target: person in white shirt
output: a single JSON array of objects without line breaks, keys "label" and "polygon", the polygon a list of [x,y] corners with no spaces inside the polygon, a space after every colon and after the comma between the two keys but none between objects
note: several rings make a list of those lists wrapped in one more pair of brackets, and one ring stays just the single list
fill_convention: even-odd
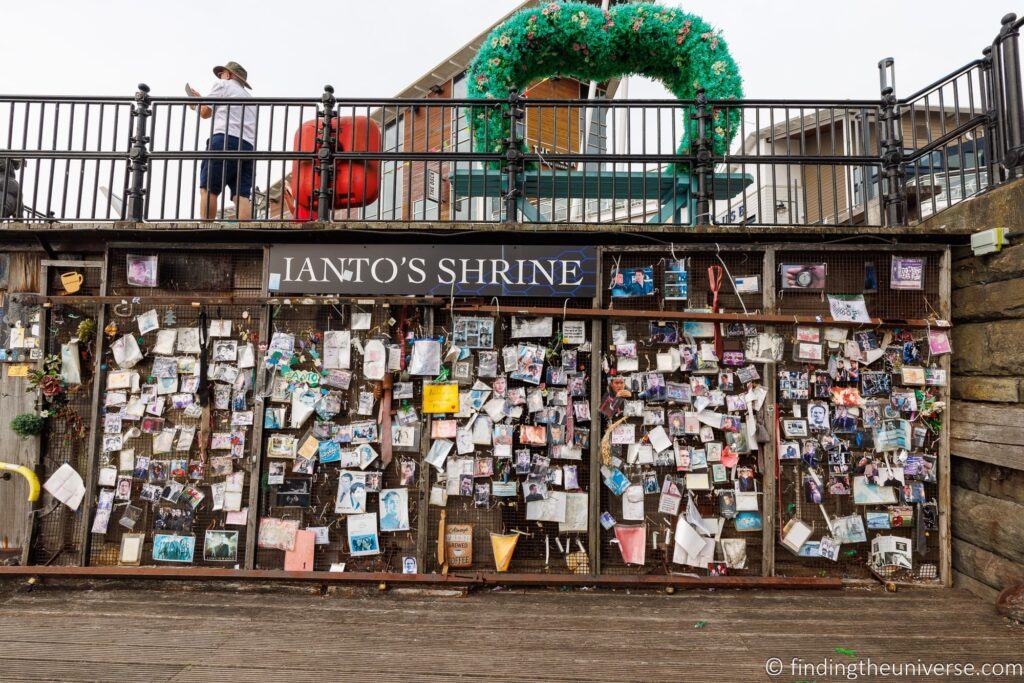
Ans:
[{"label": "person in white shirt", "polygon": [[[201,215],[204,220],[216,219],[219,196],[225,187],[230,188],[235,205],[237,218],[242,221],[251,218],[254,174],[254,162],[238,159],[209,159],[202,161],[200,175]],[[253,105],[216,104],[199,106],[199,116],[204,119],[213,118],[213,130],[207,145],[207,150],[250,152],[254,149],[258,108]],[[212,70],[218,79],[207,95],[212,98],[251,98],[246,70],[236,62],[231,61],[222,66],[217,66]],[[200,96],[197,92],[189,90],[191,95]]]}]

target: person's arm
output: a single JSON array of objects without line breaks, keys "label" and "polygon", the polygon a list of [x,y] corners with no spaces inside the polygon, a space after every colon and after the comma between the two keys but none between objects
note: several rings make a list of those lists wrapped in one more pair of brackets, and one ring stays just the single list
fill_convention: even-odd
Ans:
[{"label": "person's arm", "polygon": [[[211,87],[208,97],[221,97],[225,94],[222,85],[227,81],[219,80]],[[213,114],[213,107],[208,105],[202,104],[199,107],[199,115],[201,119],[209,119]]]}]

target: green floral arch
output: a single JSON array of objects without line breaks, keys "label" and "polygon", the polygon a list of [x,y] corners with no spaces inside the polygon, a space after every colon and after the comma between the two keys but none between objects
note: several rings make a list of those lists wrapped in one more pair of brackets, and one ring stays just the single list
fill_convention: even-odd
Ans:
[{"label": "green floral arch", "polygon": [[[512,89],[521,92],[536,80],[558,76],[598,81],[635,74],[660,80],[679,100],[693,100],[701,87],[709,100],[740,99],[743,94],[739,70],[719,32],[699,17],[674,8],[645,3],[616,5],[607,12],[584,2],[552,2],[546,5],[520,11],[489,33],[468,71],[468,98],[506,100]],[[471,107],[470,122],[476,151],[502,153],[509,126],[506,107]],[[714,108],[711,129],[713,153],[725,154],[737,130],[740,114],[737,108],[729,108],[727,113]],[[690,142],[696,135],[696,122],[691,119],[692,105],[684,113],[685,124],[677,153],[691,155]]]}]

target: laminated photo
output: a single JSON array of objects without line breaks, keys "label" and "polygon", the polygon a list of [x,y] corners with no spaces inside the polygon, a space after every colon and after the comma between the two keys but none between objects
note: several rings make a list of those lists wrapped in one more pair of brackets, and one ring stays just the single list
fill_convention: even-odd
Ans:
[{"label": "laminated photo", "polygon": [[192,563],[194,558],[195,542],[195,536],[183,536],[168,534],[155,534],[152,543],[152,557],[155,562]]},{"label": "laminated photo", "polygon": [[380,554],[380,550],[377,526],[377,513],[365,513],[350,515],[346,520],[349,551],[351,555],[356,557]]},{"label": "laminated photo", "polygon": [[663,298],[667,301],[676,300],[687,300],[688,296],[688,274],[685,260],[681,259],[671,259],[666,261]]},{"label": "laminated photo", "polygon": [[924,274],[926,259],[922,257],[902,257],[893,255],[891,259],[890,278],[889,287],[895,290],[922,290],[924,286]]},{"label": "laminated photo", "polygon": [[612,298],[625,298],[647,296],[654,294],[654,278],[652,266],[622,270],[612,269],[611,275],[610,290]]},{"label": "laminated photo", "polygon": [[452,343],[457,346],[472,349],[491,349],[494,344],[494,319],[487,317],[478,317],[456,316],[454,320],[454,326],[452,334]]},{"label": "laminated photo", "polygon": [[336,514],[357,514],[366,512],[366,472],[342,470],[339,475],[339,481],[334,510]]},{"label": "laminated photo", "polygon": [[825,263],[814,263],[810,264],[780,264],[781,284],[782,289],[809,290],[822,290],[825,286],[827,268]]},{"label": "laminated photo", "polygon": [[132,286],[152,288],[158,286],[158,255],[146,256],[130,254],[126,256],[126,267],[127,271],[126,276],[127,283]]},{"label": "laminated photo", "polygon": [[441,347],[440,342],[434,339],[421,339],[413,341],[408,371],[410,375],[435,377],[440,373],[441,365]]},{"label": "laminated photo", "polygon": [[324,368],[329,370],[334,369],[349,369],[351,362],[351,332],[347,330],[329,330],[324,332]]},{"label": "laminated photo", "polygon": [[203,547],[203,559],[207,562],[236,562],[238,549],[238,531],[218,530],[206,530]]}]

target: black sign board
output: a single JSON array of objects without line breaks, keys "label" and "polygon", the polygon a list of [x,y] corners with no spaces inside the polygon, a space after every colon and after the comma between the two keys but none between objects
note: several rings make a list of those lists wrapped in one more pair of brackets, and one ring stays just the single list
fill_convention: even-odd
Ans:
[{"label": "black sign board", "polygon": [[271,246],[268,287],[271,294],[390,295],[559,297],[593,297],[597,290],[597,269],[596,248],[592,246],[503,245],[446,245],[412,244],[394,245],[291,244]]}]

